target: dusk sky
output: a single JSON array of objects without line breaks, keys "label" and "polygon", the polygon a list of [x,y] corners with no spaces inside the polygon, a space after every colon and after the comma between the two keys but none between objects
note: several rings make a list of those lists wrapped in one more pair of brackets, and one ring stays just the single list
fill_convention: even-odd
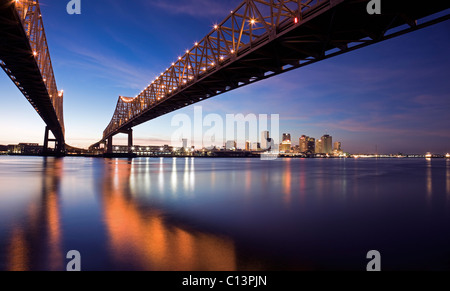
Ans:
[{"label": "dusk sky", "polygon": [[[214,113],[224,116],[228,114],[280,114],[280,133],[291,133],[296,145],[301,134],[319,138],[326,133],[333,135],[334,141],[341,141],[344,150],[353,153],[375,152],[376,145],[380,153],[426,153],[450,153],[450,20],[436,25],[336,57],[215,97],[197,104],[203,106],[204,114]],[[221,22],[242,0],[113,0],[82,0],[82,15],[68,15],[66,11],[67,0],[40,0],[41,8],[58,88],[64,90],[64,110],[67,144],[85,148],[101,139],[104,130],[112,117],[119,95],[134,97],[184,52],[208,33],[214,24]],[[0,145],[26,142],[43,143],[45,124],[5,73],[0,73]],[[161,145],[170,143],[171,135],[178,127],[170,127],[173,116],[180,113],[192,115],[195,107],[191,106],[151,121],[134,128],[134,144],[139,145]],[[114,139],[117,144],[125,143],[126,136]]]}]

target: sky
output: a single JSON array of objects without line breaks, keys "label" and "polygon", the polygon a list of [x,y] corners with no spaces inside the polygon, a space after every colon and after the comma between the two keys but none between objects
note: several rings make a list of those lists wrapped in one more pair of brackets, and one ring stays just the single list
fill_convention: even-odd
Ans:
[{"label": "sky", "polygon": [[[333,136],[333,141],[340,141],[344,150],[353,153],[371,153],[377,148],[379,153],[450,153],[450,20],[436,25],[289,72],[215,97],[197,104],[202,107],[204,115],[217,113],[224,118],[226,114],[280,114],[280,133],[291,133],[295,145],[302,134],[318,138],[327,133]],[[40,0],[41,9],[58,89],[64,90],[64,112],[67,144],[86,148],[100,139],[114,112],[118,96],[135,96],[181,55],[209,32],[214,24],[221,22],[242,0],[81,0],[82,15],[69,15],[66,11],[67,0]],[[21,142],[43,143],[45,124],[4,72],[0,72],[0,144],[13,144]],[[134,145],[162,145],[171,143],[171,136],[178,128],[170,125],[176,114],[186,114],[193,117],[195,107],[191,106],[134,127]],[[118,135],[114,143],[126,145],[126,136]]]}]

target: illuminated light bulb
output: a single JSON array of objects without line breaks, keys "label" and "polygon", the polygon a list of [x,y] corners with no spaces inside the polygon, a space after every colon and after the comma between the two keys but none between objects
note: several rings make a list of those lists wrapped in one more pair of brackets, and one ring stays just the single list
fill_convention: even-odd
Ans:
[{"label": "illuminated light bulb", "polygon": [[191,69],[191,66],[189,64],[188,69]]},{"label": "illuminated light bulb", "polygon": [[178,60],[181,60],[182,58],[183,57],[178,57]]},{"label": "illuminated light bulb", "polygon": [[170,64],[173,66],[176,64],[174,63]]},{"label": "illuminated light bulb", "polygon": [[255,19],[251,19],[250,21],[250,25],[251,23],[252,25],[256,23],[256,20]]},{"label": "illuminated light bulb", "polygon": [[186,54],[189,54],[189,50],[186,50]]},{"label": "illuminated light bulb", "polygon": [[195,46],[198,46],[198,42],[195,42]]},{"label": "illuminated light bulb", "polygon": [[218,29],[218,25],[214,25],[214,29]]},{"label": "illuminated light bulb", "polygon": [[220,60],[224,60],[224,57],[222,56],[221,55]]},{"label": "illuminated light bulb", "polygon": [[233,55],[235,51],[234,50],[233,48],[231,51],[231,52]]},{"label": "illuminated light bulb", "polygon": [[37,52],[35,51],[33,51],[33,55],[36,56],[37,56]]}]

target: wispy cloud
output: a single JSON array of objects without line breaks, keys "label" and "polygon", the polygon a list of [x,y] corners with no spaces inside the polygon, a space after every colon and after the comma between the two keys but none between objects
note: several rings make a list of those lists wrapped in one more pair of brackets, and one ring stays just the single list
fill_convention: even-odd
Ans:
[{"label": "wispy cloud", "polygon": [[110,55],[99,53],[96,51],[90,50],[84,47],[79,47],[71,46],[70,50],[75,56],[76,61],[72,61],[72,65],[75,65],[78,69],[106,78],[118,85],[115,86],[133,89],[143,89],[145,85],[155,74],[154,72],[131,65],[127,62]]},{"label": "wispy cloud", "polygon": [[227,1],[219,0],[221,1],[213,0],[193,0],[189,1],[179,0],[173,1],[159,0],[157,1],[151,1],[150,5],[164,10],[172,14],[184,14],[196,17],[205,17],[216,16],[218,17],[227,15],[227,12],[231,10],[241,2],[241,0]]}]

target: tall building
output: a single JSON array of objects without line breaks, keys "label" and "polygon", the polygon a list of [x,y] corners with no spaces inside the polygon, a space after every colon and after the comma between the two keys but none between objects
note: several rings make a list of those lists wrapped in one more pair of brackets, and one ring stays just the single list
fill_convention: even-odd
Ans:
[{"label": "tall building", "polygon": [[306,153],[308,151],[308,147],[309,137],[304,135],[303,134],[299,140],[299,149],[301,153]]},{"label": "tall building", "polygon": [[333,153],[336,154],[342,154],[343,152],[341,142],[335,142],[334,145]]},{"label": "tall building", "polygon": [[246,141],[245,146],[245,151],[251,151],[251,143],[248,141]]},{"label": "tall building", "polygon": [[187,146],[188,143],[188,140],[186,139],[182,139],[182,146],[185,150],[186,149],[188,148],[188,144]]},{"label": "tall building", "polygon": [[323,148],[323,144],[322,140],[318,140],[316,141],[315,152],[319,154],[320,154],[324,153]]},{"label": "tall building", "polygon": [[324,135],[322,138],[322,149],[323,153],[327,154],[331,154],[333,151],[332,144],[333,146],[332,140],[332,136],[328,135]]},{"label": "tall building", "polygon": [[283,133],[283,137],[282,141],[285,142],[289,142],[293,141],[291,139],[291,134],[289,134]]},{"label": "tall building", "polygon": [[311,154],[315,154],[316,152],[316,143],[315,138],[309,138],[307,144],[307,153]]},{"label": "tall building", "polygon": [[263,131],[261,135],[261,148],[264,149],[268,149],[270,146],[270,140],[269,131]]},{"label": "tall building", "polygon": [[342,151],[341,144],[341,142],[335,142],[334,145],[334,150],[337,151]]}]

